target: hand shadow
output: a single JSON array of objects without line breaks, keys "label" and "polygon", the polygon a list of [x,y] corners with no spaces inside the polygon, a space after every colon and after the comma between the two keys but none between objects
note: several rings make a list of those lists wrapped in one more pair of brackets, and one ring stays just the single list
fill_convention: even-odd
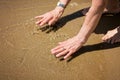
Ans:
[{"label": "hand shadow", "polygon": [[102,42],[104,43],[100,43],[92,45],[88,45],[84,46],[71,56],[71,58],[67,60],[67,62],[71,62],[70,61],[78,56],[83,54],[87,52],[96,51],[100,50],[109,49],[117,47],[120,47],[120,42],[118,43],[113,44],[109,44]]},{"label": "hand shadow", "polygon": [[44,32],[45,30],[47,34],[48,33],[49,33],[53,31],[55,32],[61,28],[68,22],[77,18],[84,16],[82,13],[83,9],[82,9],[80,10],[79,10],[73,13],[63,17],[58,20],[53,26],[49,26],[47,25],[40,29],[40,30]]}]

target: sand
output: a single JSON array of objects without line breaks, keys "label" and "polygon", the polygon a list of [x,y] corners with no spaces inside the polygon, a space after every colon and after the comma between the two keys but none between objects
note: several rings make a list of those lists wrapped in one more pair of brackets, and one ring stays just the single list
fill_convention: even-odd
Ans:
[{"label": "sand", "polygon": [[34,17],[38,15],[42,14],[53,9],[56,6],[57,0],[51,0],[53,1],[47,0],[0,0],[0,80],[120,80],[120,47],[120,43],[114,44],[115,45],[111,45],[104,43],[102,43],[101,38],[103,34],[107,32],[107,30],[111,29],[119,25],[120,23],[120,15],[112,16],[111,15],[105,16],[102,17],[95,31],[90,37],[88,41],[77,53],[67,60],[62,60],[57,58],[56,59],[54,55],[51,55],[50,50],[55,47],[58,43],[58,42],[63,41],[77,34],[83,22],[85,17],[80,14],[80,10],[84,8],[85,7],[89,7],[91,3],[90,4],[90,0],[73,0],[68,6],[65,11],[61,20],[57,25],[59,27],[56,27],[52,29],[51,28],[42,31],[37,28],[39,27],[35,25],[35,22]]}]

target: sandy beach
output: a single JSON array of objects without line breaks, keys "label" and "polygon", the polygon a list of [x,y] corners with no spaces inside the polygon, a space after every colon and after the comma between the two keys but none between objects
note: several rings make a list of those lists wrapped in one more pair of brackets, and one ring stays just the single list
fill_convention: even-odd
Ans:
[{"label": "sandy beach", "polygon": [[40,30],[38,26],[36,24],[35,26],[35,21],[34,17],[38,15],[40,15],[51,10],[55,8],[57,1],[58,0],[51,0],[53,1],[47,0],[0,0],[0,80],[120,80],[120,43],[110,45],[110,44],[103,43],[101,39],[105,33],[109,30],[113,29],[119,25],[120,25],[120,14],[113,16],[110,15],[104,16],[103,15],[97,27],[90,37],[86,44],[78,51],[68,59],[67,60],[63,60],[60,58],[55,58],[55,56],[50,53],[50,50],[56,46],[57,46],[58,42],[66,40],[72,37],[77,34],[84,20],[85,16],[82,15],[81,12],[82,9],[90,6],[91,4],[90,0],[72,0],[67,7],[62,17],[56,24],[53,29],[52,27],[47,28],[47,27]]}]

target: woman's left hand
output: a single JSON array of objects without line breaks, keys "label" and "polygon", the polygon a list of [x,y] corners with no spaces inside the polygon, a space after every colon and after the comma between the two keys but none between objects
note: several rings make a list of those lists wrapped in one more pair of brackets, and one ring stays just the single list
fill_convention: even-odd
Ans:
[{"label": "woman's left hand", "polygon": [[84,42],[76,36],[74,37],[62,42],[59,42],[58,46],[57,46],[51,50],[51,53],[55,55],[57,57],[65,56],[64,57],[64,59],[66,59],[78,50],[83,46]]}]

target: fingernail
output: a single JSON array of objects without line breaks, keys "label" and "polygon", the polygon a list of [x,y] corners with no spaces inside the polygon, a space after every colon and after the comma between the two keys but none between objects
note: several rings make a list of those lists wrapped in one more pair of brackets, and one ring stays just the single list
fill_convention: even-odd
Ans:
[{"label": "fingernail", "polygon": [[51,52],[53,52],[53,49],[51,49]]},{"label": "fingernail", "polygon": [[40,26],[43,26],[45,24],[41,23]]},{"label": "fingernail", "polygon": [[56,57],[59,57],[59,55],[56,55]]},{"label": "fingernail", "polygon": [[53,54],[53,51],[50,52]]},{"label": "fingernail", "polygon": [[66,57],[63,58],[66,59]]},{"label": "fingernail", "polygon": [[60,44],[61,44],[61,42],[57,43]]},{"label": "fingernail", "polygon": [[55,52],[53,51],[51,51],[51,54],[55,54]]},{"label": "fingernail", "polygon": [[36,24],[39,24],[39,22],[36,22]]}]

